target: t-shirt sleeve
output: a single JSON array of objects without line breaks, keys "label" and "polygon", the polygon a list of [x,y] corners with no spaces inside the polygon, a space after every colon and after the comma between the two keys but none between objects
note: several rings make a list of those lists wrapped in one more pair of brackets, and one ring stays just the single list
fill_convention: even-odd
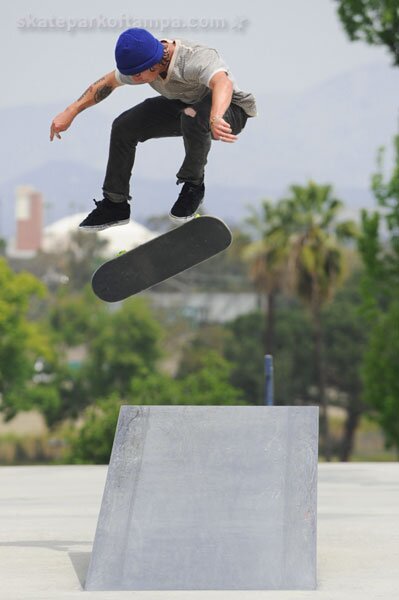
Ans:
[{"label": "t-shirt sleeve", "polygon": [[229,69],[225,62],[220,57],[217,51],[211,48],[201,48],[195,52],[186,66],[184,73],[184,77],[189,81],[193,81],[198,82],[208,87],[213,75],[219,72],[225,72],[230,75]]},{"label": "t-shirt sleeve", "polygon": [[115,77],[119,84],[122,85],[126,84],[131,85],[138,85],[138,83],[134,82],[131,77],[132,76],[124,75],[117,69],[115,69]]}]

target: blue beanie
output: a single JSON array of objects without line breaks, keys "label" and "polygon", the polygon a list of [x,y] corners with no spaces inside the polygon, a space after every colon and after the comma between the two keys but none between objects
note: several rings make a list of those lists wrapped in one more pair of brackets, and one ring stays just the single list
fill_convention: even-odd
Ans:
[{"label": "blue beanie", "polygon": [[118,39],[115,50],[115,57],[118,70],[125,75],[132,75],[137,74],[148,69],[161,61],[163,54],[163,45],[151,33],[144,29],[138,28],[132,28],[123,32]]}]

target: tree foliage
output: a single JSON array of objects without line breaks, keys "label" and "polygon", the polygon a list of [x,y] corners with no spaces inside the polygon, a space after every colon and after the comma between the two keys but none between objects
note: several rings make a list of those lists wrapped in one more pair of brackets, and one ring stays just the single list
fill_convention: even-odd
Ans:
[{"label": "tree foliage", "polygon": [[263,203],[261,213],[253,215],[249,222],[257,231],[260,237],[246,253],[252,252],[252,273],[258,288],[263,290],[268,299],[265,353],[274,353],[274,334],[276,316],[275,297],[280,291],[289,290],[293,296],[301,298],[309,310],[312,323],[312,334],[314,341],[314,361],[319,403],[322,407],[321,420],[321,430],[325,445],[326,458],[329,458],[329,441],[326,392],[324,346],[321,313],[323,306],[332,299],[345,274],[345,256],[342,246],[342,241],[352,239],[356,234],[355,224],[350,221],[339,221],[339,214],[344,204],[334,194],[332,185],[321,185],[310,180],[306,186],[294,185],[290,186],[288,196],[280,200],[274,205],[268,202]]},{"label": "tree foliage", "polygon": [[84,413],[84,424],[78,429],[74,428],[70,428],[66,438],[69,443],[69,449],[64,459],[65,463],[82,464],[108,464],[111,453],[119,411],[122,403],[117,395],[111,395],[110,397],[99,399],[95,404],[88,406]]},{"label": "tree foliage", "polygon": [[394,139],[395,151],[395,162],[392,174],[387,179],[384,175],[384,149],[380,149],[378,156],[378,169],[372,178],[372,188],[379,210],[371,212],[362,210],[362,227],[358,242],[359,249],[365,268],[362,286],[364,301],[364,307],[371,323],[375,322],[380,311],[386,311],[391,301],[395,300],[399,292],[399,135]]},{"label": "tree foliage", "polygon": [[107,244],[107,241],[101,238],[95,233],[90,233],[77,230],[71,237],[68,245],[65,251],[56,255],[55,264],[58,270],[68,276],[70,290],[79,291],[90,281],[94,268],[100,264],[104,248]]},{"label": "tree foliage", "polygon": [[107,318],[107,310],[106,305],[97,299],[94,295],[90,287],[87,285],[78,292],[75,292],[67,286],[63,286],[58,289],[49,305],[47,316],[48,323],[57,340],[62,346],[69,347],[77,346],[86,342],[93,337],[101,330],[102,324]]},{"label": "tree foliage", "polygon": [[267,309],[265,316],[265,325],[262,329],[264,333],[263,354],[273,354],[275,349],[275,337],[276,305],[278,296],[287,286],[288,265],[290,249],[291,215],[287,212],[285,203],[280,201],[274,204],[266,199],[258,211],[251,209],[251,215],[247,221],[250,228],[255,235],[255,240],[243,249],[243,255],[249,266],[249,274],[258,292],[266,298]]},{"label": "tree foliage", "polygon": [[335,0],[338,4],[338,14],[346,32],[352,41],[361,40],[369,44],[385,46],[393,57],[394,65],[399,66],[399,0]]},{"label": "tree foliage", "polygon": [[397,385],[399,325],[398,320],[399,268],[399,135],[395,139],[395,163],[392,173],[387,179],[384,175],[383,150],[379,151],[377,172],[372,179],[372,188],[380,211],[369,212],[362,211],[362,230],[359,242],[359,248],[365,267],[362,288],[364,313],[370,329],[370,343],[363,366],[364,392],[364,399],[374,410],[374,416],[383,428],[388,445],[399,447],[399,389]]},{"label": "tree foliage", "polygon": [[120,406],[123,404],[146,405],[227,405],[244,404],[242,393],[229,383],[231,365],[217,353],[211,352],[202,357],[202,363],[198,371],[190,374],[181,379],[175,379],[155,371],[149,372],[145,375],[133,377],[130,383],[130,391],[123,399],[117,394],[113,394],[106,398],[98,400],[95,405],[89,406],[84,413],[84,425],[77,431],[71,431],[69,437],[70,449],[65,461],[76,463],[96,463],[103,464],[109,462]]},{"label": "tree foliage", "polygon": [[120,309],[107,314],[106,318],[102,319],[96,334],[87,343],[88,356],[84,368],[84,376],[88,384],[87,392],[93,400],[115,393],[124,398],[129,393],[131,380],[136,377],[143,377],[155,370],[157,361],[161,354],[159,343],[162,331],[147,305],[141,298],[124,302]]},{"label": "tree foliage", "polygon": [[34,298],[43,297],[45,293],[45,288],[35,277],[28,273],[23,272],[16,274],[10,268],[5,259],[0,258],[0,387],[1,409],[6,418],[10,419],[19,411],[31,407],[31,401],[29,395],[30,390],[34,384],[35,366],[39,358],[50,361],[54,359],[53,352],[49,338],[37,323],[32,322],[29,318],[29,307]]},{"label": "tree foliage", "polygon": [[399,353],[399,301],[395,300],[391,305],[386,313],[380,317],[372,332],[369,346],[365,357],[363,370],[364,388],[364,399],[374,410],[374,416],[384,431],[387,447],[395,447],[399,452],[399,380],[398,375]]}]

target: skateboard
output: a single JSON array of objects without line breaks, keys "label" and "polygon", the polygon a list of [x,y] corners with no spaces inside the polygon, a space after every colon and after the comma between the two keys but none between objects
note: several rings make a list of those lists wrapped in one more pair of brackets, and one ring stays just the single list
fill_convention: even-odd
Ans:
[{"label": "skateboard", "polygon": [[225,249],[231,244],[232,238],[231,231],[222,220],[211,216],[200,216],[190,221],[106,262],[97,269],[92,278],[92,289],[99,298],[107,302],[117,302],[136,294],[170,278],[212,257]]}]

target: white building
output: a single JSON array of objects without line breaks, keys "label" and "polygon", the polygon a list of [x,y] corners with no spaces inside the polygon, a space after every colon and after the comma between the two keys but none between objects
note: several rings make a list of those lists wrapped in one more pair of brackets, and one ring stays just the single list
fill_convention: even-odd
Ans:
[{"label": "white building", "polygon": [[[111,227],[103,231],[97,232],[98,237],[108,242],[104,249],[103,253],[105,258],[116,256],[120,251],[129,250],[146,242],[158,235],[137,222],[131,221],[128,224],[115,227]],[[65,217],[51,224],[44,228],[41,249],[46,252],[62,252],[67,249],[72,235],[80,230],[84,235],[88,232],[79,229],[79,223],[88,215],[85,213],[80,213]]]}]

